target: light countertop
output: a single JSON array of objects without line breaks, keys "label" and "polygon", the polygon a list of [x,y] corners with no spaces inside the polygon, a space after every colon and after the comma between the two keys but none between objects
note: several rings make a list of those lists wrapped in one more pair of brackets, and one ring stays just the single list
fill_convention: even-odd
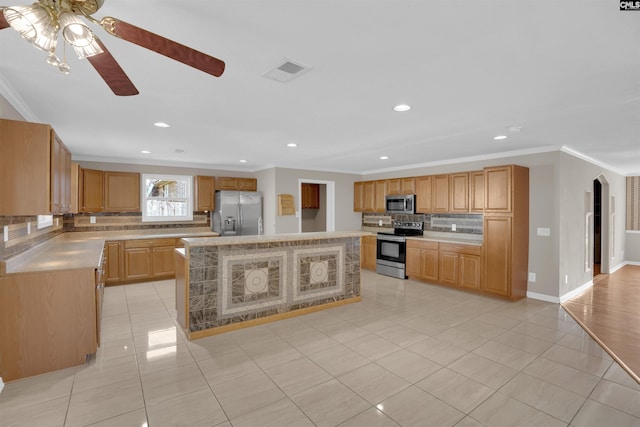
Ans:
[{"label": "light countertop", "polygon": [[194,236],[217,236],[218,234],[207,228],[174,228],[172,229],[135,230],[79,232],[69,232],[61,234],[9,259],[0,262],[0,275],[4,275],[39,272],[53,270],[96,268],[100,266],[101,256],[105,241],[114,240],[150,239],[155,238],[174,238]]},{"label": "light countertop", "polygon": [[231,236],[223,236],[215,238],[184,238],[183,241],[191,247],[196,246],[216,246],[242,244],[262,243],[273,242],[301,240],[335,239],[339,238],[358,237],[372,234],[369,232],[359,230],[357,231],[345,231],[323,232],[276,234],[268,235]]}]

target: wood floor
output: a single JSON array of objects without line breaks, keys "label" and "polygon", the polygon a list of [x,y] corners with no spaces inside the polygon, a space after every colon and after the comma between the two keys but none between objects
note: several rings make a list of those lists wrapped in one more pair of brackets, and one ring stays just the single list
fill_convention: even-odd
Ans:
[{"label": "wood floor", "polygon": [[594,286],[579,296],[561,304],[565,309],[592,337],[602,345],[605,350],[640,384],[640,266],[632,266],[628,265],[609,275],[602,274],[594,278]]}]

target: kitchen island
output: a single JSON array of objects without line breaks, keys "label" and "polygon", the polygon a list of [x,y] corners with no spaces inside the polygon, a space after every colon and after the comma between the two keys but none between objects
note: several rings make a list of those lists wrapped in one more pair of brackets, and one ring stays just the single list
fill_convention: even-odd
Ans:
[{"label": "kitchen island", "polygon": [[290,317],[344,304],[360,301],[360,237],[371,233],[359,231],[331,232],[206,238],[183,238],[184,250],[176,249],[176,300],[177,320],[189,338],[193,339]]}]

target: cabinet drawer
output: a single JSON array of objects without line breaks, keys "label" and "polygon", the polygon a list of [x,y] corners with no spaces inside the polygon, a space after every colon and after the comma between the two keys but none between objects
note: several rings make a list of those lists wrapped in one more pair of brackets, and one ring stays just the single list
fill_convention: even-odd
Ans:
[{"label": "cabinet drawer", "polygon": [[150,247],[171,246],[175,246],[176,241],[175,238],[159,238],[157,239],[145,239],[127,240],[124,242],[125,248],[146,248]]},{"label": "cabinet drawer", "polygon": [[482,247],[481,246],[469,245],[462,245],[462,247],[460,253],[468,255],[475,255],[480,256],[482,251]]},{"label": "cabinet drawer", "polygon": [[413,248],[438,250],[438,242],[430,241],[426,241],[414,239],[407,239],[407,247]]}]

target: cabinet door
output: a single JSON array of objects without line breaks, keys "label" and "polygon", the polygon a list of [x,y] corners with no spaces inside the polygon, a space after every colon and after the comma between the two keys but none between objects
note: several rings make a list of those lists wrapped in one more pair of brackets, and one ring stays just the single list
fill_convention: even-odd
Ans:
[{"label": "cabinet door", "polygon": [[120,282],[124,279],[123,274],[124,268],[123,251],[123,246],[121,241],[107,241],[105,244],[105,257],[106,259],[104,272],[105,278],[105,282],[107,285]]},{"label": "cabinet door", "polygon": [[484,209],[484,171],[469,172],[469,208],[470,212],[482,213]]},{"label": "cabinet door", "polygon": [[361,239],[361,268],[371,270],[375,270],[376,268],[377,239],[376,236],[363,236]]},{"label": "cabinet door", "polygon": [[51,128],[47,125],[10,120],[0,119],[0,182],[2,186],[0,193],[0,216],[32,216],[51,212],[51,187],[50,183],[51,151]]},{"label": "cabinet door", "polygon": [[104,211],[109,212],[140,212],[140,173],[112,172],[104,172],[104,185],[105,191],[104,195],[105,199],[104,207]]},{"label": "cabinet door", "polygon": [[152,247],[151,249],[153,278],[154,277],[173,276],[175,271],[174,246],[164,246],[162,247]]},{"label": "cabinet door", "polygon": [[209,211],[214,210],[215,177],[209,176],[196,176],[195,183],[195,194],[196,196],[195,207],[197,211]]},{"label": "cabinet door", "polygon": [[150,248],[146,247],[135,247],[133,248],[125,248],[124,252],[125,260],[125,280],[144,279],[152,277],[152,266],[150,252]]},{"label": "cabinet door", "polygon": [[432,208],[432,212],[449,212],[449,174],[445,175],[439,175],[433,176],[433,189]]},{"label": "cabinet door", "polygon": [[511,256],[512,218],[509,216],[484,216],[483,244],[483,271],[484,279],[482,283],[482,289],[488,292],[504,296],[510,296],[511,280]]},{"label": "cabinet door", "polygon": [[485,182],[484,188],[485,190],[484,212],[508,213],[512,212],[512,166],[503,166],[498,167],[485,168],[484,172]]},{"label": "cabinet door", "polygon": [[253,178],[238,178],[237,183],[238,187],[236,188],[240,191],[256,191],[257,189],[257,180]]},{"label": "cabinet door", "polygon": [[405,267],[406,275],[413,278],[421,278],[421,250],[419,245],[413,243],[412,240],[407,241]]},{"label": "cabinet door", "polygon": [[62,213],[62,192],[63,154],[62,145],[53,132],[52,131],[51,144],[51,157],[50,180],[51,189],[50,204],[50,212],[54,214],[58,214]]},{"label": "cabinet door", "polygon": [[416,196],[416,211],[420,213],[428,213],[432,212],[433,188],[433,180],[432,176],[422,176],[415,178]]},{"label": "cabinet door", "polygon": [[410,177],[408,178],[402,178],[401,181],[401,194],[415,194],[416,191],[415,186],[415,179],[414,177]]},{"label": "cabinet door", "polygon": [[387,194],[390,195],[397,195],[402,194],[401,179],[397,178],[393,178],[395,179],[389,179],[387,182]]},{"label": "cabinet door", "polygon": [[468,173],[458,173],[450,175],[450,212],[469,212],[469,198],[468,181],[469,177]]},{"label": "cabinet door", "polygon": [[459,283],[462,287],[474,289],[480,289],[481,277],[481,260],[479,255],[460,254],[459,259]]},{"label": "cabinet door", "polygon": [[428,281],[435,283],[439,282],[439,254],[437,249],[423,249],[421,252],[421,270],[420,274],[422,279]]},{"label": "cabinet door", "polygon": [[237,178],[227,177],[218,177],[216,181],[217,189],[222,190],[236,190],[237,188]]},{"label": "cabinet door", "polygon": [[374,210],[375,212],[382,213],[386,212],[386,205],[385,200],[387,192],[387,180],[379,180],[375,182]]},{"label": "cabinet door", "polygon": [[354,182],[354,212],[363,212],[364,206],[364,182]]},{"label": "cabinet door", "polygon": [[439,281],[442,283],[452,285],[458,285],[458,252],[439,251]]},{"label": "cabinet door", "polygon": [[102,212],[104,209],[103,200],[104,202],[104,171],[87,169],[81,169],[81,188],[80,192],[81,200],[81,211],[89,213],[98,212]]},{"label": "cabinet door", "polygon": [[305,183],[301,183],[301,207],[304,209],[319,209],[320,205],[319,184]]},{"label": "cabinet door", "polygon": [[375,181],[364,181],[363,202],[363,212],[375,212]]}]

